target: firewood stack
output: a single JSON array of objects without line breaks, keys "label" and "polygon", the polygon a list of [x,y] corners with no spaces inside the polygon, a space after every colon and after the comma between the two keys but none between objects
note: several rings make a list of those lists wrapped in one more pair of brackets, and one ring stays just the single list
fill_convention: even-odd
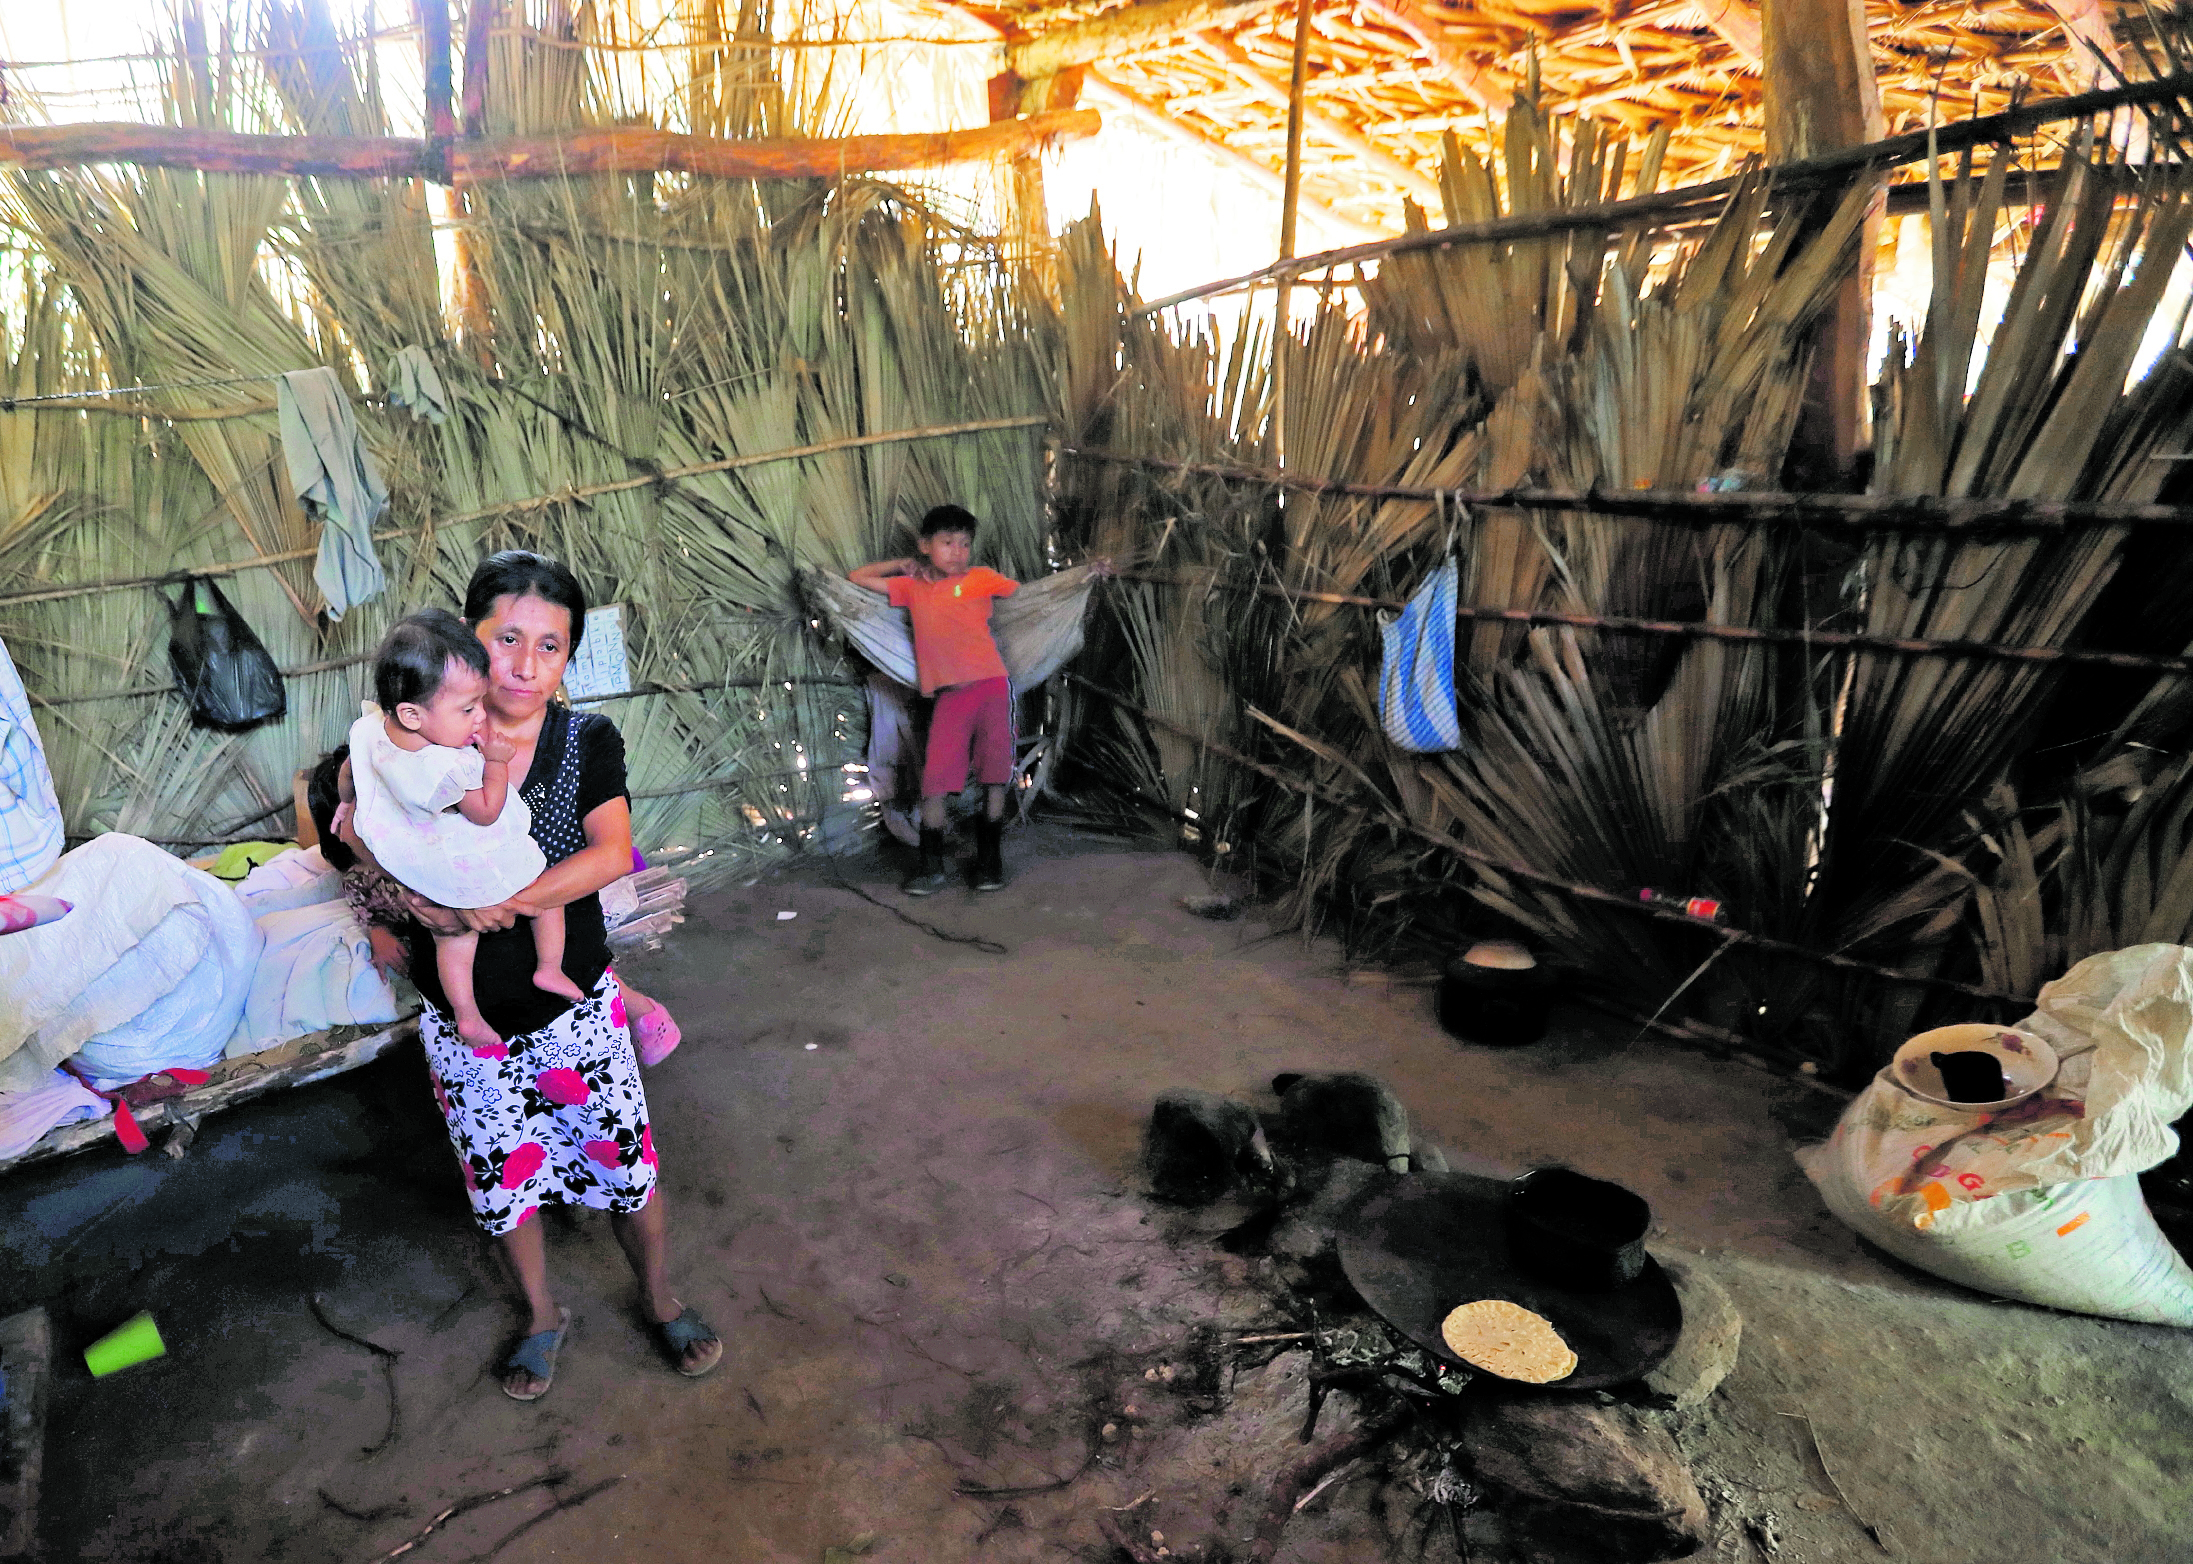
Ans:
[{"label": "firewood stack", "polygon": [[688,881],[667,868],[655,866],[606,885],[600,893],[609,944],[614,955],[625,956],[641,950],[659,950],[668,931],[684,921]]}]

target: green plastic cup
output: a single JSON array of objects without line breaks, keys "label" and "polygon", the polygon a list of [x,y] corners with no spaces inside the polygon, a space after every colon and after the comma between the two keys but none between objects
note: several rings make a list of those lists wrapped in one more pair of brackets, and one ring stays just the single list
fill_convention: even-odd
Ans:
[{"label": "green plastic cup", "polygon": [[94,1377],[101,1377],[166,1354],[166,1347],[150,1312],[141,1312],[91,1345],[84,1353],[87,1366]]}]

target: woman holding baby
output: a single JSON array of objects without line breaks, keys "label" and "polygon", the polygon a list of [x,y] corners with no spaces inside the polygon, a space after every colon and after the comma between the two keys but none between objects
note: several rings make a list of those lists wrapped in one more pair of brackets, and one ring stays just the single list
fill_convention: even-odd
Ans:
[{"label": "woman holding baby", "polygon": [[[518,821],[546,864],[533,879],[497,903],[454,910],[411,896],[407,970],[427,1003],[420,1032],[476,1220],[501,1246],[531,1315],[524,1338],[503,1365],[503,1390],[515,1400],[534,1400],[548,1388],[570,1319],[550,1290],[538,1207],[553,1201],[604,1209],[638,1280],[646,1320],[680,1373],[694,1377],[716,1367],[724,1348],[714,1331],[669,1293],[666,1222],[653,1141],[623,994],[610,967],[598,890],[631,871],[633,856],[622,739],[608,717],[552,703],[584,626],[584,593],[566,567],[536,554],[508,550],[482,562],[467,589],[463,615],[486,652],[485,691],[468,648],[447,662],[447,682],[414,678],[402,687],[420,698],[360,722],[387,725],[379,763],[416,770],[454,742],[467,764],[453,765],[445,828],[490,832]],[[366,816],[369,782],[354,785],[358,816]],[[477,703],[468,735],[458,715],[467,698]],[[471,995],[451,964],[468,957]],[[359,817],[338,828],[355,849]],[[354,741],[351,766],[373,762]],[[646,1001],[659,1030],[669,1016]]]}]

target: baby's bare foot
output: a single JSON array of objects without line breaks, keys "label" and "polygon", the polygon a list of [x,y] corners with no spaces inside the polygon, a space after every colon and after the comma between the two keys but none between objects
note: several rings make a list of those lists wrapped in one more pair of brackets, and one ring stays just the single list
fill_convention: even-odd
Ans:
[{"label": "baby's bare foot", "polygon": [[501,1049],[505,1043],[500,1035],[479,1016],[467,1017],[459,1017],[454,1024],[461,1040],[474,1049]]},{"label": "baby's bare foot", "polygon": [[535,988],[576,1001],[582,1001],[588,996],[559,968],[545,966],[536,970],[533,980]]}]

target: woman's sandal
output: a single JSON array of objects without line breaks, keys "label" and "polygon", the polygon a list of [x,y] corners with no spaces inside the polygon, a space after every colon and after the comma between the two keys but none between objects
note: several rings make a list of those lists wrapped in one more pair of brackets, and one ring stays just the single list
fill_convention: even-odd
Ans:
[{"label": "woman's sandal", "polygon": [[[559,1309],[559,1325],[555,1330],[536,1333],[525,1337],[504,1360],[502,1390],[511,1400],[530,1403],[544,1395],[552,1383],[559,1354],[570,1326],[571,1316],[568,1308]],[[541,1380],[540,1387],[524,1395],[511,1388],[511,1374],[519,1369]]]},{"label": "woman's sandal", "polygon": [[[686,1377],[700,1377],[710,1372],[720,1364],[723,1354],[722,1340],[692,1307],[686,1306],[677,1318],[666,1322],[654,1322],[652,1328],[660,1344],[679,1373]],[[685,1354],[694,1344],[714,1341],[717,1351],[698,1367],[686,1367]]]}]

